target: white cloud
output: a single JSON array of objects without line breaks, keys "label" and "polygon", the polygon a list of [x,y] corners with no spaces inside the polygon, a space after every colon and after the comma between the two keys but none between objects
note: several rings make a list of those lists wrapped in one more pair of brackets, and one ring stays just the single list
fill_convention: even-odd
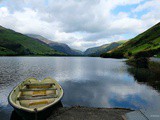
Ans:
[{"label": "white cloud", "polygon": [[[111,42],[114,40],[112,39],[118,40],[127,38],[123,34],[130,34],[135,35],[140,33],[151,26],[158,22],[159,18],[159,12],[154,11],[160,11],[160,8],[157,6],[160,5],[160,2],[153,3],[157,0],[153,0],[144,2],[146,0],[136,0],[132,1],[128,0],[87,0],[83,1],[71,0],[40,0],[36,1],[30,0],[11,0],[9,1],[2,1],[3,7],[0,7],[0,25],[9,28],[13,29],[19,32],[26,33],[40,34],[41,35],[55,41],[67,43],[72,47],[84,50],[89,47],[95,46]],[[115,8],[123,6],[132,5],[134,4],[138,6],[132,11],[120,12],[116,15],[112,13]],[[139,19],[130,15],[132,14],[136,14],[141,11],[146,9],[149,11],[143,15]],[[155,6],[154,10],[152,9],[147,9],[153,7]]]},{"label": "white cloud", "polygon": [[143,4],[138,5],[133,11],[136,12],[138,12],[151,9],[151,10],[159,8],[160,1],[158,0],[152,0],[148,1]]},{"label": "white cloud", "polygon": [[159,17],[160,13],[160,6],[159,8],[160,4],[160,1],[158,0],[149,0],[151,1],[147,1],[143,4],[138,5],[138,6],[132,11],[136,13],[141,12],[147,12],[141,16],[141,19],[143,23],[144,26],[145,24],[147,28],[148,28],[152,26],[156,23],[160,22],[160,15]]}]

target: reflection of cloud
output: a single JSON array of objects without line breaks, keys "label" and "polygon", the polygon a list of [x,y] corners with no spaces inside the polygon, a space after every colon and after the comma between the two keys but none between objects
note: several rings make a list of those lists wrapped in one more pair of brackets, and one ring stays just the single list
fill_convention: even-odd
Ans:
[{"label": "reflection of cloud", "polygon": [[[160,102],[159,92],[158,94],[156,90],[154,90],[148,86],[144,85],[137,84],[136,82],[134,83],[129,85],[119,84],[118,82],[117,86],[114,85],[110,87],[110,92],[114,95],[114,99],[118,100],[116,101],[122,101],[120,102],[126,101],[126,102],[130,101],[129,103],[138,107],[139,108],[150,108],[148,107],[158,109],[160,108],[160,104],[159,100]],[[130,100],[128,99],[129,97],[130,99]]]},{"label": "reflection of cloud", "polygon": [[121,85],[118,84],[117,86],[111,86],[110,88],[110,92],[111,90],[114,94],[118,94],[118,95],[123,97],[129,95],[139,94],[141,91],[143,86],[139,86],[138,84],[130,85],[127,86],[123,84]]},{"label": "reflection of cloud", "polygon": [[[140,85],[135,82],[135,83],[130,84],[119,81],[114,81],[116,80],[110,81],[112,80],[96,81],[98,80],[79,82],[74,82],[74,80],[70,80],[72,81],[61,82],[63,87],[66,92],[63,101],[63,103],[68,106],[73,105],[93,106],[94,107],[130,107],[134,109],[143,108],[147,108],[153,105],[152,107],[156,107],[156,104],[160,104],[159,103],[158,100],[159,98],[157,92],[144,85]],[[157,99],[155,104],[155,100],[153,99]],[[75,90],[72,92],[70,91]]]},{"label": "reflection of cloud", "polygon": [[144,84],[138,84],[135,80],[134,82],[134,77],[127,72],[127,67],[124,62],[121,62],[121,60],[108,59],[92,58],[81,58],[75,57],[77,58],[57,57],[56,58],[50,57],[41,58],[33,57],[32,59],[29,57],[20,57],[16,58],[0,58],[0,72],[10,74],[12,79],[3,79],[5,84],[0,84],[1,91],[0,92],[0,105],[3,106],[7,105],[7,97],[12,88],[27,77],[35,77],[39,79],[42,79],[48,76],[50,76],[57,79],[64,89],[64,96],[62,102],[64,105],[69,106],[78,105],[96,107],[125,107],[138,108],[147,107],[145,108],[152,107],[160,107],[159,101],[160,101],[158,92],[149,87]]}]

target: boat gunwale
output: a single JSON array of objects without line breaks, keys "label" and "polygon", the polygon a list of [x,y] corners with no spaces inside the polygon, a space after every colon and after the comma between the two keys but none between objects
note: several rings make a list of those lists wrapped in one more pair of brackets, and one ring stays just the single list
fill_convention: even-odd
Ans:
[{"label": "boat gunwale", "polygon": [[[60,84],[55,80],[49,77],[48,77],[44,79],[48,79],[47,78],[54,80],[55,82],[59,87],[61,91],[61,95],[60,98],[59,96],[57,100],[49,104],[45,107],[42,109],[36,109],[36,112],[35,109],[31,109],[26,107],[20,106],[22,105],[16,105],[18,104],[14,103],[12,99],[11,98],[12,93],[13,95],[14,90],[15,90],[25,81],[29,79],[36,79],[34,78],[29,78],[23,81],[12,89],[8,96],[8,98],[7,98],[10,105],[15,109],[15,108],[21,110],[31,113],[39,112],[43,111],[57,103],[63,98],[64,92]],[[37,78],[36,80],[38,81]]]}]

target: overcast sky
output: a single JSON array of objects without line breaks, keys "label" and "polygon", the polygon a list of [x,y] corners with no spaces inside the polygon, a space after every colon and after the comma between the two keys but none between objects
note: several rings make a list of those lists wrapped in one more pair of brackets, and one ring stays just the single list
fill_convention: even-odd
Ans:
[{"label": "overcast sky", "polygon": [[21,33],[30,34],[38,34],[43,36],[49,39],[54,41],[66,43],[73,48],[84,50],[89,47],[93,47],[112,42],[114,41],[130,39],[131,38],[142,32],[160,21],[160,0],[0,0],[0,25],[14,30]]}]

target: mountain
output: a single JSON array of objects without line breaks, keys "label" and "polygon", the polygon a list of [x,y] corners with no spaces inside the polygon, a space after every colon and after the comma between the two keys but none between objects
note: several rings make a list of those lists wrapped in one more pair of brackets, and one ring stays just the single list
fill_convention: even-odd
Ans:
[{"label": "mountain", "polygon": [[44,42],[50,46],[52,48],[56,50],[64,53],[68,55],[73,55],[74,56],[79,55],[83,55],[83,51],[82,53],[81,51],[70,48],[67,44],[56,42],[49,40],[46,38],[45,38],[42,36],[34,34],[27,34],[27,36],[37,39],[38,39],[43,42]]},{"label": "mountain", "polygon": [[159,23],[155,25],[149,29],[144,32],[140,34],[134,38],[130,40],[121,46],[107,53],[102,54],[101,57],[128,57],[135,56],[139,57],[137,56],[150,57],[156,55],[160,56],[160,23]]},{"label": "mountain", "polygon": [[83,54],[81,51],[70,48],[67,44],[55,42],[53,42],[48,45],[54,49],[67,54],[70,55],[76,56],[80,55],[84,55]]},{"label": "mountain", "polygon": [[4,56],[11,55],[11,56],[18,55],[64,55],[66,54],[57,51],[51,48],[46,44],[42,42],[37,41],[37,39],[34,39],[22,34],[9,29],[3,28],[5,27],[0,26],[0,56]]},{"label": "mountain", "polygon": [[84,53],[84,55],[96,56],[100,56],[101,54],[109,51],[115,48],[116,48],[126,42],[127,41],[117,41],[119,42],[114,42],[109,44],[105,44],[101,46],[90,48],[87,49]]},{"label": "mountain", "polygon": [[32,38],[38,39],[39,40],[47,44],[51,43],[53,42],[40,35],[32,34],[25,34],[28,36]]}]

